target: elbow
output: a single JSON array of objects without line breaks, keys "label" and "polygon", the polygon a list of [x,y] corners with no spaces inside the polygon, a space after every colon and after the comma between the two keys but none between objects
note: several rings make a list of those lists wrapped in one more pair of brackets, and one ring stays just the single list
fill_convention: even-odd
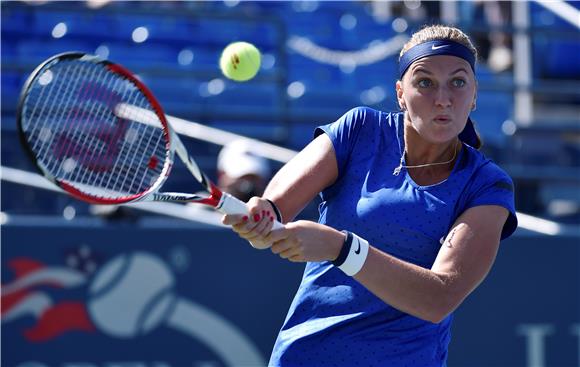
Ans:
[{"label": "elbow", "polygon": [[417,317],[434,324],[438,324],[445,320],[455,309],[456,308],[442,308],[440,309],[424,311],[421,315],[417,315]]},{"label": "elbow", "polygon": [[422,309],[411,313],[414,316],[425,321],[435,324],[441,323],[445,318],[451,314],[452,310],[441,308],[435,308],[431,302]]},{"label": "elbow", "polygon": [[434,288],[432,292],[427,292],[424,297],[423,309],[422,316],[418,316],[426,321],[436,324],[440,323],[455,311],[464,300],[470,292],[455,281],[454,277],[440,277],[439,286]]},{"label": "elbow", "polygon": [[463,300],[463,298],[449,292],[442,292],[434,297],[429,297],[425,304],[426,306],[418,317],[426,321],[436,324],[440,323],[446,319],[449,315],[453,313]]},{"label": "elbow", "polygon": [[425,317],[420,317],[424,320],[430,322],[434,324],[438,324],[440,323],[448,317],[453,311],[454,310],[451,310],[447,312],[429,312],[431,313],[425,315]]}]

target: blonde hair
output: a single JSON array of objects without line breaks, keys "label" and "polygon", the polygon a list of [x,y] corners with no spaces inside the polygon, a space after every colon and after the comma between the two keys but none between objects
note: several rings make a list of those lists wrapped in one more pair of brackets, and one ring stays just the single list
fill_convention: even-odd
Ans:
[{"label": "blonde hair", "polygon": [[399,55],[399,59],[411,48],[419,44],[435,40],[450,40],[461,44],[467,47],[473,54],[477,61],[478,54],[477,50],[468,36],[464,32],[457,28],[443,25],[428,25],[413,34],[411,38],[403,47]]}]

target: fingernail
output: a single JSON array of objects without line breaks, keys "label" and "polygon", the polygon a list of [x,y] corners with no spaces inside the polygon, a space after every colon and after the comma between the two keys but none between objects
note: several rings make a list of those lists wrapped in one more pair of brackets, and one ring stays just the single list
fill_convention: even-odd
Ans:
[{"label": "fingernail", "polygon": [[266,216],[266,212],[264,209],[262,212],[262,216]]},{"label": "fingernail", "polygon": [[253,218],[255,222],[258,222],[260,219],[260,215],[258,214],[254,214]]},{"label": "fingernail", "polygon": [[274,220],[274,218],[272,217],[270,217],[270,222],[273,222]]},{"label": "fingernail", "polygon": [[270,211],[268,211],[266,212],[267,216],[271,216],[271,215]]},{"label": "fingernail", "polygon": [[244,221],[244,222],[248,220],[248,216],[243,216],[242,220]]}]

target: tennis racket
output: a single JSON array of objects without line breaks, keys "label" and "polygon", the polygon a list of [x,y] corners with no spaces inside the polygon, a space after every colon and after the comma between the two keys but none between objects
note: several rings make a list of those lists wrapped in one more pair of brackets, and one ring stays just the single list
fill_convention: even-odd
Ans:
[{"label": "tennis racket", "polygon": [[[248,214],[247,208],[243,202],[220,190],[200,169],[168,122],[160,105],[149,89],[130,72],[122,66],[95,56],[76,52],[68,52],[51,57],[36,68],[24,85],[17,112],[17,123],[21,140],[41,173],[49,180],[77,199],[94,204],[119,204],[142,201],[192,202],[208,205],[226,214]],[[175,153],[208,195],[159,191],[168,177],[174,162]],[[280,228],[281,224],[275,221],[274,228]]]}]

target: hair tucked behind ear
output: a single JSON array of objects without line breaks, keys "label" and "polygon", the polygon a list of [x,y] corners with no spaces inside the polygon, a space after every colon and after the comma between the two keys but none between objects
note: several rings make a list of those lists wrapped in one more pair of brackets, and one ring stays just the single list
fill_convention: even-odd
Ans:
[{"label": "hair tucked behind ear", "polygon": [[464,130],[460,133],[459,138],[462,141],[468,144],[474,148],[478,150],[483,146],[482,140],[475,126],[475,122],[473,119],[469,118]]}]

